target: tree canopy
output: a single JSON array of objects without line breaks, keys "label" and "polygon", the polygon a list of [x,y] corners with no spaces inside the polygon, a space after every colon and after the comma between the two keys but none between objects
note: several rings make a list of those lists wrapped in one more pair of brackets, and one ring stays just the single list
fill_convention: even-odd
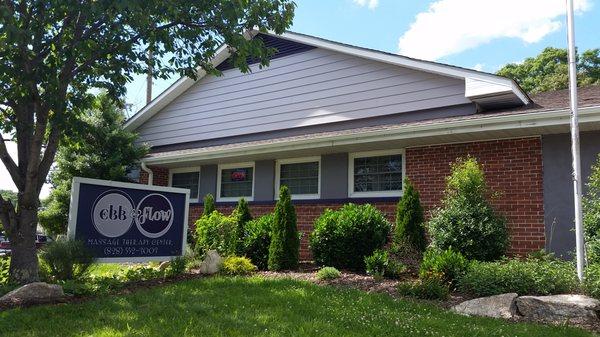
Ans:
[{"label": "tree canopy", "polygon": [[[0,131],[17,142],[18,161],[11,157],[7,150],[4,137],[0,137],[0,158],[19,191],[17,207],[0,197],[0,221],[5,225],[12,249],[10,276],[12,282],[26,283],[38,280],[38,264],[35,245],[35,231],[38,219],[39,194],[61,142],[66,142],[76,132],[81,115],[93,105],[93,89],[104,89],[111,98],[120,98],[125,92],[125,85],[137,74],[145,74],[151,67],[153,76],[163,78],[178,74],[194,78],[203,72],[218,74],[211,61],[222,45],[230,52],[233,66],[248,72],[247,57],[258,58],[264,66],[274,51],[258,39],[251,39],[251,31],[271,31],[281,35],[291,24],[296,4],[290,0],[245,0],[241,1],[219,0],[126,0],[86,1],[64,0],[8,0],[0,2]],[[153,56],[152,61],[147,60],[150,51]]]},{"label": "tree canopy", "polygon": [[[531,94],[547,91],[568,88],[568,53],[566,49],[547,47],[538,55],[534,57],[527,58],[521,63],[515,63],[507,64],[496,73],[502,76],[514,79],[525,91]],[[589,49],[578,56],[577,64],[578,74],[578,84],[581,86],[585,85],[600,84],[600,49]]]},{"label": "tree canopy", "polygon": [[62,234],[66,232],[68,218],[72,180],[74,176],[119,181],[132,181],[129,175],[134,167],[146,154],[148,149],[142,145],[136,145],[137,134],[124,130],[123,125],[126,119],[124,110],[114,101],[105,94],[101,94],[94,100],[92,108],[85,112],[77,132],[64,141],[57,154],[55,162],[55,167],[50,174],[51,192],[44,208],[39,214],[40,223],[47,233],[55,235]]}]

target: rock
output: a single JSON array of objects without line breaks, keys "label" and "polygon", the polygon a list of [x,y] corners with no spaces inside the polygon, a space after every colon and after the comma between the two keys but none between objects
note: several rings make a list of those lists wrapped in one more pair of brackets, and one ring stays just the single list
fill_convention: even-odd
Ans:
[{"label": "rock", "polygon": [[169,261],[164,261],[160,263],[159,268],[160,271],[164,271],[170,266],[171,262]]},{"label": "rock", "polygon": [[519,297],[516,301],[516,305],[519,313],[524,317],[544,322],[558,322],[562,323],[567,321],[577,323],[599,323],[598,312],[600,309],[600,301],[583,295],[573,295],[567,294],[565,295],[539,296],[525,296]]},{"label": "rock", "polygon": [[519,296],[515,293],[508,293],[487,297],[478,298],[460,303],[452,308],[451,310],[462,315],[491,317],[496,318],[511,318],[515,316],[516,312],[515,299]]},{"label": "rock", "polygon": [[49,284],[42,282],[35,282],[33,283],[27,284],[6,294],[0,298],[0,303],[26,303],[49,302],[63,298],[64,294],[62,287],[59,285]]},{"label": "rock", "polygon": [[205,259],[201,262],[199,270],[201,274],[213,274],[217,273],[220,269],[221,265],[223,261],[222,257],[215,250],[211,250],[207,252]]}]

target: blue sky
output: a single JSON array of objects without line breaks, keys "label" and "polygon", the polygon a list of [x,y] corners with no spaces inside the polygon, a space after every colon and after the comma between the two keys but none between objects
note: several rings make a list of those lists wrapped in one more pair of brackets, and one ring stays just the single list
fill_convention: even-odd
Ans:
[{"label": "blue sky", "polygon": [[[296,0],[297,8],[292,31],[316,36],[349,44],[431,60],[495,73],[503,64],[521,61],[527,57],[537,55],[545,46],[566,47],[565,0],[440,0],[434,1],[412,0]],[[597,0],[576,0],[576,41],[579,49],[600,48],[600,6]],[[131,104],[133,112],[144,106],[145,100],[145,82],[142,76],[128,86],[127,102]],[[153,94],[157,95],[170,84],[173,80],[156,82]],[[399,41],[403,36],[404,42],[399,47]]]}]

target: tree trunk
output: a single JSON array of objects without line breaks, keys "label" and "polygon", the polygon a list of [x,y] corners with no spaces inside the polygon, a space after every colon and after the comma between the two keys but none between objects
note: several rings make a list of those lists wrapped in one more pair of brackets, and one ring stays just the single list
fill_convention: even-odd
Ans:
[{"label": "tree trunk", "polygon": [[39,268],[35,241],[38,219],[37,208],[31,209],[27,209],[21,208],[16,218],[16,223],[10,224],[8,232],[8,237],[10,241],[11,249],[10,276],[9,282],[20,284],[24,284],[39,281]]}]

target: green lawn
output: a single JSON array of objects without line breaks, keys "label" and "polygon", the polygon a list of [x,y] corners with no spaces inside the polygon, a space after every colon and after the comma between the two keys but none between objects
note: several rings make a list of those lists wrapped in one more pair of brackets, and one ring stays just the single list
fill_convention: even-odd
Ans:
[{"label": "green lawn", "polygon": [[103,298],[79,304],[66,304],[11,310],[0,313],[0,336],[246,336],[253,335],[276,336],[409,336],[413,337],[425,335],[430,336],[587,336],[591,334],[576,329],[528,324],[513,324],[499,320],[463,317],[446,312],[433,306],[394,299],[386,295],[318,286],[299,281],[252,278],[223,278],[219,277],[186,281],[162,287],[139,291],[129,295]]}]

